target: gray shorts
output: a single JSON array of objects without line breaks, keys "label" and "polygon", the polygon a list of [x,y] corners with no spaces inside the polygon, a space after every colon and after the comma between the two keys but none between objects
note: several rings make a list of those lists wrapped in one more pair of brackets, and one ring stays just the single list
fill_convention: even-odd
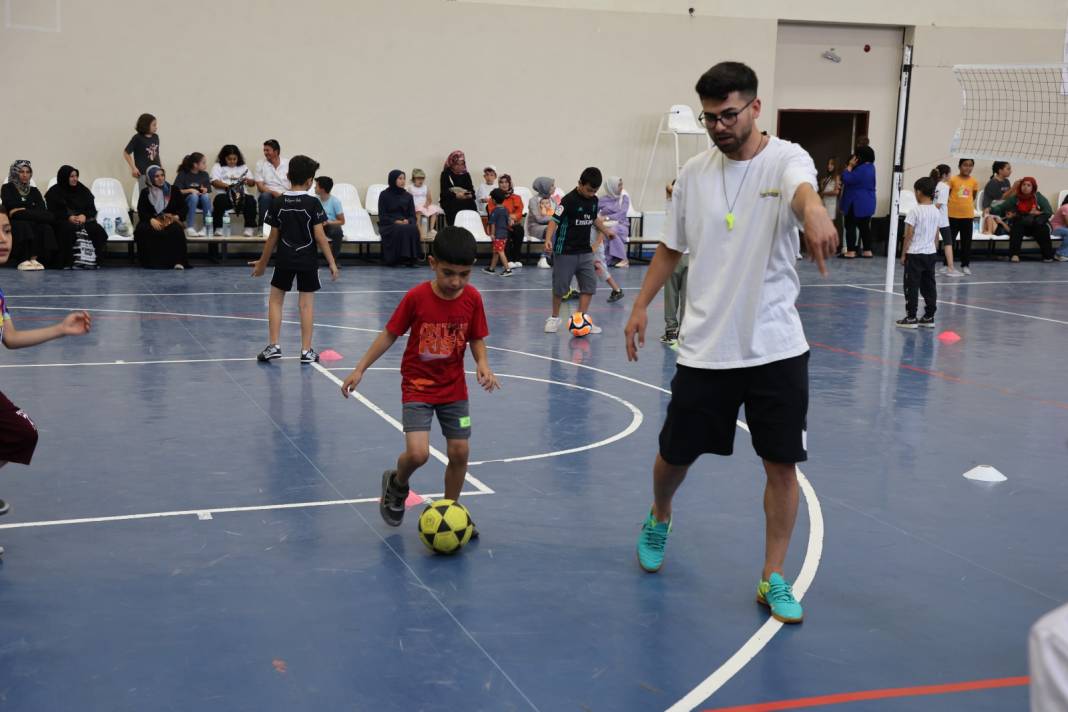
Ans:
[{"label": "gray shorts", "polygon": [[578,291],[582,294],[595,294],[597,281],[594,263],[594,257],[592,253],[581,253],[579,254],[558,254],[554,256],[552,281],[554,296],[563,297],[570,289],[572,278],[576,278],[578,283]]},{"label": "gray shorts", "polygon": [[469,404],[467,400],[438,404],[433,404],[418,402],[407,402],[403,404],[402,424],[404,432],[425,432],[430,431],[433,417],[436,412],[443,435],[447,439],[470,439],[471,425],[469,414]]}]

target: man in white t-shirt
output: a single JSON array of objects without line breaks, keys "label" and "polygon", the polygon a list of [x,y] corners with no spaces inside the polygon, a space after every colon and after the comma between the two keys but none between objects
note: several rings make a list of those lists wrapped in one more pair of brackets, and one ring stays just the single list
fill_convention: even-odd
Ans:
[{"label": "man in white t-shirt", "polygon": [[744,403],[754,448],[763,461],[767,477],[765,496],[766,554],[756,597],[782,622],[800,622],[803,613],[782,573],[799,503],[796,463],[806,460],[806,421],[808,398],[808,346],[795,304],[801,286],[795,268],[801,228],[811,257],[825,276],[825,260],[837,250],[838,234],[817,192],[816,173],[812,159],[801,147],[755,130],[761,107],[756,74],[744,64],[724,61],[703,74],[695,87],[703,106],[702,120],[717,147],[692,158],[682,169],[673,192],[673,208],[665,234],[648,269],[625,331],[628,360],[637,360],[637,349],[644,345],[648,306],[672,273],[685,250],[689,250],[688,287],[678,343],[678,365],[653,471],[654,503],[638,540],[640,566],[651,573],[660,569],[670,528],[672,499],[692,463],[704,452],[731,455],[738,411]]},{"label": "man in white t-shirt", "polygon": [[260,220],[261,224],[274,199],[292,188],[288,176],[289,159],[281,156],[279,142],[274,139],[269,139],[263,143],[264,159],[258,162],[256,168],[256,185],[259,192],[258,203]]}]

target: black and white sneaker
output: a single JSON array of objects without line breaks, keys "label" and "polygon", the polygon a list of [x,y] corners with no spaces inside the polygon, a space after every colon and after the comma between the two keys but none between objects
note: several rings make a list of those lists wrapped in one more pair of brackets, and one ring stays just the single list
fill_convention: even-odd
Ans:
[{"label": "black and white sneaker", "polygon": [[256,357],[259,361],[264,362],[282,357],[282,352],[279,346],[275,344],[270,344]]},{"label": "black and white sneaker", "polygon": [[668,345],[676,343],[678,339],[678,332],[674,330],[667,330],[660,338],[661,343],[668,344]]},{"label": "black and white sneaker", "polygon": [[489,274],[495,274],[495,269],[493,269],[487,266],[482,269],[483,272]]},{"label": "black and white sneaker", "polygon": [[918,319],[918,326],[928,328],[935,328],[935,322],[934,317],[923,316]]},{"label": "black and white sneaker", "polygon": [[914,317],[906,317],[895,322],[898,327],[912,329],[917,329],[919,325],[918,320]]},{"label": "black and white sneaker", "polygon": [[0,516],[5,515],[10,511],[10,507],[5,500],[0,499]]},{"label": "black and white sneaker", "polygon": [[617,290],[613,290],[607,300],[608,303],[612,303],[618,301],[622,299],[624,295],[622,288]]},{"label": "black and white sneaker", "polygon": [[513,275],[513,272],[511,268],[508,268],[501,272],[500,276],[503,277],[509,277]]},{"label": "black and white sneaker", "polygon": [[309,350],[301,351],[300,358],[300,363],[315,363],[319,362],[319,354],[312,348],[307,349]]},{"label": "black and white sneaker", "polygon": [[380,505],[380,513],[384,521],[390,526],[397,527],[401,525],[405,512],[405,503],[409,493],[409,487],[399,487],[394,480],[395,470],[388,470],[383,473],[382,479]]}]

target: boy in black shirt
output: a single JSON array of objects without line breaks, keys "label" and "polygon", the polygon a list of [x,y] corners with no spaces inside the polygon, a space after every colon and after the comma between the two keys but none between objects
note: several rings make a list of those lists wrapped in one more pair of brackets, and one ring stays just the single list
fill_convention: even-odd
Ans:
[{"label": "boy in black shirt", "polygon": [[298,155],[289,160],[288,175],[292,189],[275,198],[264,221],[272,228],[260,259],[252,263],[254,278],[263,275],[271,255],[277,245],[276,266],[271,282],[268,319],[269,329],[269,344],[258,356],[258,361],[268,361],[282,357],[279,339],[285,293],[291,290],[295,278],[297,282],[301,327],[301,363],[318,363],[319,356],[312,347],[314,292],[319,290],[317,245],[327,260],[332,280],[337,280],[338,270],[323,227],[326,217],[322,203],[318,198],[307,193],[319,164],[307,156]]},{"label": "boy in black shirt", "polygon": [[[588,167],[581,174],[578,186],[562,199],[547,227],[545,238],[545,250],[554,252],[553,275],[552,315],[546,320],[544,331],[548,333],[558,332],[560,321],[559,314],[563,296],[569,292],[572,279],[577,279],[579,291],[579,312],[586,313],[596,288],[597,279],[592,250],[590,229],[594,228],[607,238],[613,237],[609,229],[598,214],[598,201],[596,194],[602,183],[602,174],[597,167]],[[594,325],[591,333],[601,333],[601,328]]]}]

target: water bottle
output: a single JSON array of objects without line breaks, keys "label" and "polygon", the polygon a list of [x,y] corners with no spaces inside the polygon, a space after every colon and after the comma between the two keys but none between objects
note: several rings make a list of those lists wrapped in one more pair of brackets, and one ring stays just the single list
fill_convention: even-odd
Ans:
[{"label": "water bottle", "polygon": [[204,229],[206,236],[210,237],[213,236],[213,218],[211,214],[206,214],[204,220]]},{"label": "water bottle", "polygon": [[118,235],[125,235],[126,231],[125,224],[123,218],[120,216],[115,218],[115,230]]},{"label": "water bottle", "polygon": [[115,234],[115,227],[113,219],[110,217],[106,217],[104,220],[104,228],[109,237]]},{"label": "water bottle", "polygon": [[224,237],[231,237],[231,219],[229,213],[224,213],[222,220],[222,231]]}]

